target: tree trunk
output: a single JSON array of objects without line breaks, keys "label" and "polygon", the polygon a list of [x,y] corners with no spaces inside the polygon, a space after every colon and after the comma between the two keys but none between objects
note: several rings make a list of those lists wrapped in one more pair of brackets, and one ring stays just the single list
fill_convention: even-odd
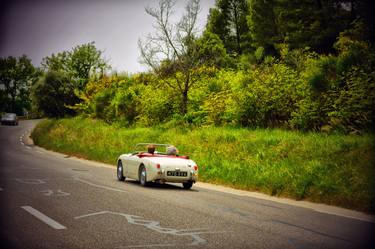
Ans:
[{"label": "tree trunk", "polygon": [[180,109],[182,115],[186,114],[188,111],[188,93],[190,85],[190,74],[187,70],[187,72],[185,72],[186,77],[185,80],[182,91],[182,101]]},{"label": "tree trunk", "polygon": [[188,93],[187,91],[183,91],[182,96],[182,102],[180,107],[180,111],[182,115],[186,114],[187,113],[188,97]]},{"label": "tree trunk", "polygon": [[10,92],[11,98],[11,111],[15,113],[16,111],[16,89],[12,89],[11,94]]},{"label": "tree trunk", "polygon": [[240,38],[239,23],[239,16],[236,3],[233,3],[234,15],[235,21],[236,37],[237,48],[237,52],[239,55],[242,54],[240,42]]}]

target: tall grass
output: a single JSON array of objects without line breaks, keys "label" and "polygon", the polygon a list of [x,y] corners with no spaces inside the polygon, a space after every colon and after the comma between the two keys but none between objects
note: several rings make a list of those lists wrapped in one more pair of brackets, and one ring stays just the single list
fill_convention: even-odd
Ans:
[{"label": "tall grass", "polygon": [[167,128],[162,126],[151,128],[122,128],[105,124],[101,121],[81,118],[49,120],[41,121],[33,132],[32,137],[37,145],[53,150],[94,160],[115,164],[117,158],[120,154],[131,151],[135,144],[141,142],[169,143],[177,146],[182,154],[187,154],[199,164],[200,181],[222,184],[242,189],[260,191],[274,195],[291,197],[297,199],[304,199],[347,207],[365,211],[375,211],[375,180],[374,135],[370,134],[361,136],[347,135],[330,135],[314,133],[305,133],[272,129],[253,130],[236,128],[220,127],[211,127],[191,129],[187,128]]}]

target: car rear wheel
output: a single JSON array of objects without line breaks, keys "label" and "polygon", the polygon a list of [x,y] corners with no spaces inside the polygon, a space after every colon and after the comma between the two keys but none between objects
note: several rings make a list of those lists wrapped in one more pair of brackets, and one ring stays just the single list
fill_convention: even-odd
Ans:
[{"label": "car rear wheel", "polygon": [[183,184],[183,188],[186,189],[191,189],[192,185],[193,187],[193,182],[191,181],[187,181],[189,182],[184,182]]},{"label": "car rear wheel", "polygon": [[141,185],[143,186],[147,186],[147,174],[146,169],[143,165],[140,167],[139,174],[139,180]]},{"label": "car rear wheel", "polygon": [[119,181],[124,181],[125,179],[125,178],[123,174],[123,168],[122,161],[120,160],[118,161],[117,170],[117,177]]}]

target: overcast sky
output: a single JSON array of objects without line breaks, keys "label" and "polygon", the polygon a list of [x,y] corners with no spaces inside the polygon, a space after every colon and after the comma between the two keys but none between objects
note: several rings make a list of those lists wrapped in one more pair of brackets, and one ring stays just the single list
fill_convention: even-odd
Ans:
[{"label": "overcast sky", "polygon": [[[152,18],[145,13],[144,6],[157,6],[159,0],[28,0],[14,0],[5,2],[1,0],[0,13],[1,28],[0,33],[0,57],[26,55],[30,58],[35,66],[39,66],[43,57],[66,50],[78,45],[94,41],[97,48],[104,51],[104,55],[113,69],[119,72],[124,71],[132,73],[146,70],[146,67],[139,63],[139,50],[137,46],[138,39],[144,37],[154,30],[152,26],[154,22]],[[198,17],[200,29],[204,28],[209,10],[214,4],[216,0],[201,0],[201,10]],[[181,16],[186,0],[178,0],[175,16]]]}]

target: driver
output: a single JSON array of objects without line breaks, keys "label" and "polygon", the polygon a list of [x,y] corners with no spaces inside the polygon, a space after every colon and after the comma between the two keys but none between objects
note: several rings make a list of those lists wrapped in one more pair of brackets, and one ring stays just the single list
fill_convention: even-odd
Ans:
[{"label": "driver", "polygon": [[147,147],[147,149],[148,153],[153,154],[154,154],[155,150],[155,145],[153,144],[149,144]]}]

